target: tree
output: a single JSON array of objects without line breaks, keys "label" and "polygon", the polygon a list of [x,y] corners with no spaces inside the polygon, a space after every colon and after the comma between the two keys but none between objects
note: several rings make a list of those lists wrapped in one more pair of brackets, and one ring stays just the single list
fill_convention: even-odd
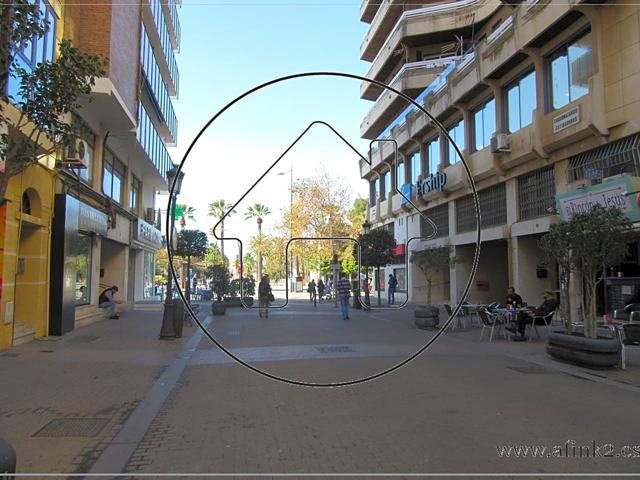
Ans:
[{"label": "tree", "polygon": [[[22,68],[18,62],[18,52],[38,37],[42,37],[49,27],[37,4],[27,0],[14,0],[0,5],[0,88],[3,102],[10,101],[16,104],[20,111],[16,116],[12,112],[12,107],[0,104],[0,160],[5,162],[5,171],[0,176],[0,201],[4,202],[6,190],[10,178],[21,173],[44,156],[54,154],[63,149],[72,147],[78,135],[68,120],[72,111],[80,108],[78,101],[80,96],[90,94],[96,78],[103,76],[106,59],[100,56],[91,55],[74,48],[69,40],[62,40],[58,46],[57,60],[41,62],[32,70]],[[9,77],[14,77],[19,84],[17,98],[8,97],[5,92]]]},{"label": "tree", "polygon": [[184,229],[179,232],[177,246],[175,254],[185,258],[187,262],[187,272],[186,277],[187,281],[186,296],[187,301],[190,301],[190,289],[191,285],[190,272],[192,258],[204,258],[208,249],[208,238],[206,233],[198,230],[194,230]]},{"label": "tree", "polygon": [[220,239],[221,246],[220,248],[221,252],[223,258],[224,256],[224,219],[236,213],[235,210],[232,210],[233,204],[229,203],[223,199],[219,199],[209,204],[209,210],[208,215],[216,218],[220,221],[221,241]]},{"label": "tree", "polygon": [[258,245],[259,247],[257,251],[258,269],[258,278],[262,278],[262,269],[263,265],[262,250],[260,247],[262,240],[262,228],[263,218],[271,213],[270,209],[263,204],[257,203],[247,208],[245,215],[245,221],[255,217],[257,223],[258,229]]},{"label": "tree", "polygon": [[180,215],[179,220],[180,227],[184,229],[186,225],[187,220],[191,221],[195,221],[195,208],[184,204],[179,204],[178,207],[182,211],[182,215]]},{"label": "tree", "polygon": [[[542,242],[541,246],[548,257],[563,263],[578,275],[585,289],[581,298],[581,311],[584,318],[584,336],[592,338],[597,338],[596,291],[599,278],[605,278],[607,267],[618,264],[624,260],[628,252],[628,242],[632,240],[632,224],[618,208],[607,209],[597,204],[591,211],[576,214],[562,227],[552,227],[553,236]],[[569,320],[568,330],[570,333],[572,325]],[[561,257],[570,257],[568,260]]]},{"label": "tree", "polygon": [[368,199],[358,198],[354,202],[352,208],[348,211],[347,216],[348,220],[351,225],[351,235],[349,236],[355,237],[361,233],[362,229],[362,225],[364,224],[366,217],[366,212],[368,208]]},{"label": "tree", "polygon": [[[353,254],[357,259],[357,252],[358,244],[360,245],[360,265],[366,269],[373,267],[376,269],[376,275],[379,280],[380,267],[385,266],[393,262],[395,255],[396,242],[392,233],[384,228],[378,228],[366,233],[358,236],[358,243],[353,245]],[[378,305],[381,305],[381,285],[378,289]],[[368,295],[368,288],[365,288],[365,302]]]},{"label": "tree", "polygon": [[218,244],[212,243],[208,245],[206,254],[204,256],[204,267],[207,268],[213,265],[222,263],[228,266],[229,262],[227,257],[223,257]]},{"label": "tree", "polygon": [[229,292],[230,282],[230,274],[228,268],[224,265],[218,264],[210,267],[207,271],[208,276],[211,278],[211,287],[218,301],[222,301],[223,297]]},{"label": "tree", "polygon": [[450,245],[444,245],[427,248],[425,250],[412,252],[410,258],[410,262],[416,265],[422,272],[427,282],[427,305],[431,305],[432,297],[432,283],[434,275],[439,272],[445,272],[453,265],[462,261],[453,255],[453,247]]}]

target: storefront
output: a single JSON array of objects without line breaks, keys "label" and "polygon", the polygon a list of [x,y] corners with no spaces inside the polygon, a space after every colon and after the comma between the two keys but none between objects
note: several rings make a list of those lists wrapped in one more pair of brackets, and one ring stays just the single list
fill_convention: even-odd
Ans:
[{"label": "storefront", "polygon": [[138,218],[134,227],[131,243],[130,258],[130,265],[134,272],[140,272],[143,274],[129,272],[131,278],[133,282],[133,296],[134,300],[150,299],[155,297],[155,256],[157,252],[162,246],[162,233],[152,225],[140,218]]}]

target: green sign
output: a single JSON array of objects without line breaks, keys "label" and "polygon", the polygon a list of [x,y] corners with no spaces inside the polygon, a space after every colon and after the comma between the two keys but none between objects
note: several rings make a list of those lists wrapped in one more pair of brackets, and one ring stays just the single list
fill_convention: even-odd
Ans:
[{"label": "green sign", "polygon": [[571,192],[556,194],[557,209],[563,221],[570,220],[574,214],[588,212],[597,204],[601,205],[606,208],[619,208],[629,220],[636,222],[640,220],[640,209],[638,202],[640,191],[640,177],[624,176],[589,187],[581,188]]},{"label": "green sign", "polygon": [[174,207],[174,219],[178,220],[179,219],[183,216],[186,209],[186,205],[180,204],[176,204]]}]

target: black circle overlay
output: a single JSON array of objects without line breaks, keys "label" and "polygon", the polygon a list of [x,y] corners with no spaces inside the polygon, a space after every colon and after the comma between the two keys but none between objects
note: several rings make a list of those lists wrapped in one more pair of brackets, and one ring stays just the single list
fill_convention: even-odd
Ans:
[{"label": "black circle overlay", "polygon": [[202,323],[189,304],[179,284],[176,271],[173,265],[173,259],[170,230],[170,213],[172,209],[172,200],[174,196],[175,180],[169,187],[169,196],[165,226],[166,230],[168,260],[170,270],[180,297],[190,314],[204,334],[219,348],[227,355],[241,365],[252,371],[265,377],[291,385],[310,387],[340,387],[354,385],[379,378],[394,371],[406,365],[428,349],[447,329],[461,308],[464,300],[468,295],[478,267],[481,243],[480,208],[477,191],[472,174],[458,146],[441,123],[424,108],[407,95],[381,82],[354,74],[341,72],[320,71],[298,73],[280,77],[261,84],[245,92],[227,104],[212,117],[203,127],[192,141],[178,167],[179,175],[191,151],[199,139],[211,124],[226,111],[242,99],[260,90],[272,85],[290,80],[308,77],[333,77],[346,78],[374,84],[394,93],[415,106],[435,124],[453,146],[464,168],[470,183],[476,212],[477,229],[475,253],[469,278],[464,290],[451,315],[443,325],[427,343],[413,354],[404,360],[382,371],[366,377],[341,382],[315,383],[289,379],[275,375],[260,369],[244,361],[229,350],[212,335]]}]

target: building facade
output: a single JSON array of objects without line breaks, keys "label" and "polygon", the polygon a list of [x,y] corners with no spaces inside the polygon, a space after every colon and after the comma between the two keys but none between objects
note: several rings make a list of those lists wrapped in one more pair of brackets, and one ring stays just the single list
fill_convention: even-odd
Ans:
[{"label": "building facade", "polygon": [[[466,0],[443,2],[363,1],[360,18],[371,25],[361,46],[361,58],[372,62],[368,77],[385,83],[411,97],[437,119],[456,144],[469,169],[469,175],[454,146],[432,120],[401,97],[364,81],[361,96],[375,102],[361,125],[361,137],[374,141],[370,161],[360,163],[361,176],[370,182],[369,220],[374,226],[392,229],[398,244],[398,264],[387,267],[384,278],[394,271],[405,278],[409,300],[419,303],[426,301],[426,283],[420,272],[407,261],[412,251],[449,243],[460,261],[434,281],[434,303],[458,302],[468,281],[476,249],[477,217],[471,190],[470,174],[478,191],[482,245],[477,272],[466,300],[488,302],[503,300],[508,286],[513,286],[529,304],[540,304],[543,288],[557,288],[555,265],[546,265],[536,242],[552,224],[568,217],[578,204],[593,201],[622,207],[632,220],[639,221],[634,196],[624,194],[636,186],[640,160],[640,6],[614,2],[595,5],[576,0],[557,4],[545,1],[493,2]],[[623,275],[638,276],[638,245],[634,245],[627,263],[619,267]],[[422,215],[406,200],[410,199],[420,209]]]},{"label": "building facade", "polygon": [[[166,147],[175,145],[177,138],[177,121],[171,100],[178,96],[179,76],[175,56],[179,49],[180,27],[178,16],[179,2],[152,0],[140,2],[109,2],[92,5],[40,0],[45,8],[51,8],[50,30],[56,38],[69,38],[78,49],[108,58],[105,77],[97,79],[91,95],[80,100],[81,106],[69,119],[79,133],[76,147],[49,161],[46,187],[34,193],[25,188],[28,184],[12,178],[15,199],[31,194],[30,210],[37,206],[42,225],[41,251],[31,259],[30,249],[35,240],[21,240],[12,262],[7,253],[11,236],[5,236],[4,279],[15,277],[17,291],[23,275],[26,284],[43,281],[42,292],[38,291],[42,313],[35,322],[31,314],[20,313],[21,297],[33,305],[33,291],[27,291],[11,304],[11,292],[3,288],[0,348],[36,337],[61,334],[104,317],[106,313],[98,307],[99,294],[108,287],[116,284],[125,310],[135,302],[154,296],[155,254],[162,244],[162,234],[156,227],[155,193],[167,190],[166,172],[174,165]],[[17,217],[7,209],[7,229],[14,218],[22,217],[22,232],[33,230],[26,218],[23,201]],[[17,200],[8,205],[21,205]]]}]

